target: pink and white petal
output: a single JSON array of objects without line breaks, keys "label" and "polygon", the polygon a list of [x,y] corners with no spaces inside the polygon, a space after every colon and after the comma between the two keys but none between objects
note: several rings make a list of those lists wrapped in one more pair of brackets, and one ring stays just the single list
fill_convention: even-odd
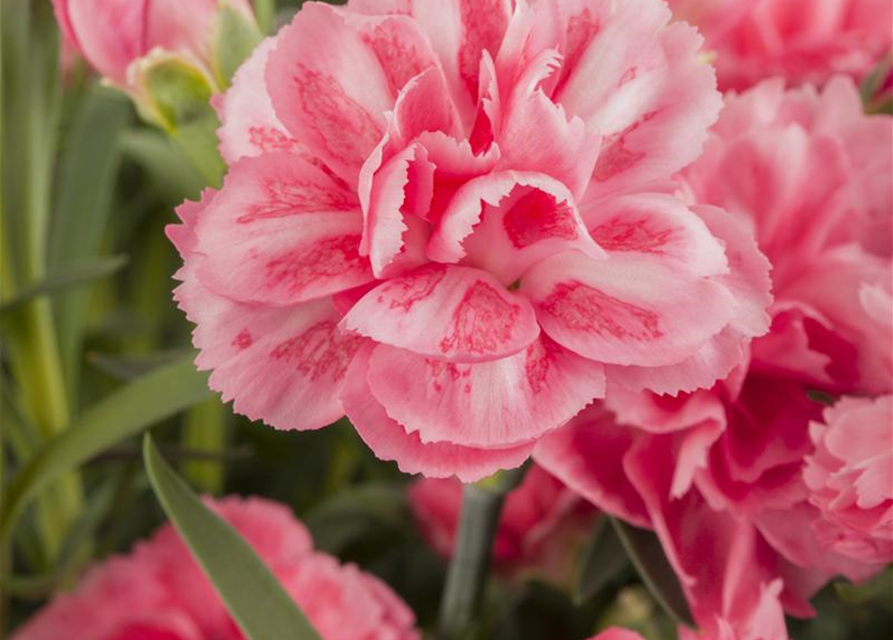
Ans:
[{"label": "pink and white petal", "polygon": [[539,86],[541,82],[558,65],[557,52],[546,50],[529,63],[530,70],[517,79],[512,95],[507,100],[496,140],[503,155],[498,168],[541,173],[552,177],[566,185],[575,198],[582,197],[591,179],[593,169],[600,150],[601,135],[589,129],[579,117],[568,118],[563,108],[550,100]]},{"label": "pink and white petal", "polygon": [[405,146],[426,132],[441,132],[452,137],[457,138],[461,136],[461,125],[458,114],[450,96],[440,69],[433,66],[409,80],[399,93],[394,110],[395,139],[400,146]]},{"label": "pink and white petal", "polygon": [[530,270],[522,280],[520,290],[534,302],[541,327],[551,337],[564,346],[588,358],[605,363],[621,365],[658,366],[679,363],[693,355],[728,324],[734,314],[734,299],[724,287],[706,279],[689,277],[673,269],[671,264],[665,266],[650,260],[641,260],[633,255],[614,253],[606,260],[597,261],[578,253],[569,252],[545,259]]},{"label": "pink and white petal", "polygon": [[625,425],[656,434],[664,434],[686,430],[705,422],[714,422],[725,428],[726,420],[726,408],[720,395],[710,392],[702,392],[674,397],[646,392],[633,392],[609,383],[604,405],[616,416],[618,424]]},{"label": "pink and white petal", "polygon": [[702,389],[710,389],[719,380],[724,380],[735,367],[739,366],[747,359],[747,351],[744,345],[747,339],[731,326],[727,326],[709,340],[692,355],[677,364],[652,367],[613,365],[606,365],[606,378],[612,383],[633,391],[650,391],[655,393],[676,396],[680,393],[689,393]]},{"label": "pink and white petal", "polygon": [[234,400],[234,410],[254,420],[260,420],[279,429],[316,429],[332,423],[344,414],[338,397],[347,367],[361,340],[357,337],[340,335],[336,327],[340,318],[329,300],[322,300],[291,307],[266,307],[239,303],[215,294],[204,287],[197,276],[197,266],[203,257],[195,256],[177,275],[184,282],[175,292],[175,298],[190,320],[196,324],[192,341],[201,352],[195,361],[200,370],[211,370],[210,387],[221,392],[224,401]]},{"label": "pink and white petal", "polygon": [[534,454],[535,462],[575,492],[604,511],[637,526],[650,527],[650,519],[643,502],[637,491],[630,483],[623,467],[622,460],[638,436],[635,429],[617,424],[612,414],[598,402],[581,413],[565,426],[546,435],[538,441]]},{"label": "pink and white petal", "polygon": [[299,140],[351,185],[356,184],[360,167],[385,133],[384,113],[393,108],[396,95],[392,91],[387,75],[374,51],[354,26],[349,25],[342,10],[319,3],[311,3],[302,8],[291,24],[282,29],[266,66],[266,85],[277,117],[287,128],[290,135]]},{"label": "pink and white petal", "polygon": [[207,287],[220,294],[245,302],[288,305],[332,294],[374,280],[368,262],[357,254],[362,228],[362,218],[354,196],[324,172],[295,155],[280,152],[244,159],[232,166],[222,189],[204,211],[196,227],[198,241],[195,250],[206,256],[198,275]]},{"label": "pink and white petal", "polygon": [[372,394],[368,382],[369,358],[374,349],[381,348],[368,345],[357,354],[347,376],[347,382],[341,394],[341,398],[347,414],[359,434],[376,455],[382,459],[395,460],[403,473],[421,473],[428,477],[446,477],[454,475],[464,482],[473,482],[503,469],[513,468],[521,465],[529,456],[535,443],[524,443],[514,447],[494,449],[464,447],[450,442],[423,443],[417,433],[407,433],[403,426],[389,416],[384,408]]},{"label": "pink and white petal", "polygon": [[721,107],[720,94],[716,91],[713,67],[699,60],[698,53],[702,40],[695,29],[681,22],[666,26],[671,14],[664,4],[647,0],[634,0],[616,5],[615,10],[589,42],[554,97],[572,115],[580,116],[588,125],[603,135],[602,151],[593,174],[595,182],[590,193],[600,195],[639,188],[650,183],[664,180],[698,157],[709,126],[715,121]]},{"label": "pink and white petal", "polygon": [[[832,549],[822,545],[811,529],[821,517],[818,509],[807,502],[803,502],[790,508],[782,510],[766,509],[759,517],[757,525],[761,533],[778,552],[796,566],[821,571],[829,579],[836,575],[842,575],[854,582],[862,582],[880,570],[880,565],[875,565],[843,556]],[[804,530],[809,531],[813,535],[803,535]]]},{"label": "pink and white petal", "polygon": [[712,276],[728,272],[728,265],[723,246],[698,214],[689,209],[684,203],[672,195],[657,193],[644,193],[633,195],[621,196],[604,201],[589,202],[581,207],[583,218],[595,242],[607,252],[628,253],[644,259],[651,259],[666,263],[673,263],[694,276]]},{"label": "pink and white petal", "polygon": [[519,352],[532,343],[540,333],[532,307],[525,298],[507,290],[487,272],[465,267],[437,265],[427,265],[386,282],[371,291],[353,307],[345,317],[342,326],[346,330],[374,339],[378,342],[406,349],[416,353],[454,362],[473,362],[494,360]]},{"label": "pink and white petal", "polygon": [[424,0],[413,0],[413,17],[426,33],[441,63],[451,91],[462,116],[465,129],[470,131],[478,98],[480,60],[486,50],[493,58],[497,54],[511,14],[511,0],[446,0],[434,3]]},{"label": "pink and white petal", "polygon": [[470,364],[459,364],[418,355],[398,348],[380,345],[371,358],[369,383],[373,393],[391,417],[401,423],[409,433],[417,432],[423,442],[445,441],[471,447],[511,447],[535,439],[567,422],[594,399],[604,395],[602,367],[598,364],[579,357],[545,338],[541,338],[519,353],[499,360]]},{"label": "pink and white petal", "polygon": [[456,263],[465,256],[463,242],[472,232],[474,228],[481,220],[484,204],[498,206],[500,201],[511,192],[515,184],[515,179],[511,172],[500,172],[486,175],[469,181],[452,193],[448,203],[429,241],[426,251],[427,256],[432,260],[447,263]]},{"label": "pink and white petal", "polygon": [[452,262],[465,258],[464,262],[488,270],[506,284],[511,284],[534,264],[547,256],[572,249],[577,249],[594,258],[601,258],[605,254],[591,239],[575,206],[572,195],[563,184],[544,174],[509,171],[492,173],[470,181],[458,190],[443,215],[428,244],[427,255],[437,261]]},{"label": "pink and white petal", "polygon": [[231,87],[213,102],[221,122],[218,132],[221,156],[230,164],[245,156],[255,156],[265,152],[278,151],[287,151],[309,156],[309,151],[304,148],[287,131],[276,115],[266,87],[265,71],[269,54],[276,47],[277,37],[271,37],[261,42],[234,75]]},{"label": "pink and white petal", "polygon": [[[416,22],[406,15],[389,15],[382,11],[373,16],[363,16],[354,14],[348,11],[342,14],[349,25],[356,29],[362,39],[373,51],[387,79],[393,97],[397,97],[410,80],[433,67],[438,70],[437,77],[442,78],[439,61],[426,35]],[[446,88],[444,85],[437,109],[452,105]]]},{"label": "pink and white petal", "polygon": [[[368,211],[365,217],[363,246],[368,254],[373,273],[380,278],[383,270],[400,252],[404,245],[403,237],[408,228],[405,222],[403,208],[406,201],[406,190],[409,185],[411,164],[422,162],[430,166],[425,157],[419,157],[419,152],[425,153],[416,147],[408,147],[389,160],[375,175],[372,182]],[[433,167],[429,173],[433,175]]]},{"label": "pink and white petal", "polygon": [[735,317],[730,325],[743,335],[749,337],[758,337],[767,334],[771,320],[767,310],[773,301],[770,273],[772,266],[760,250],[753,233],[745,225],[743,220],[715,207],[698,204],[691,209],[705,222],[711,233],[723,243],[729,272],[712,278],[727,288],[735,298],[737,310]]},{"label": "pink and white petal", "polygon": [[438,222],[446,209],[451,203],[457,191],[468,181],[491,171],[498,161],[500,154],[497,145],[490,145],[486,150],[476,154],[468,140],[458,140],[440,132],[427,132],[419,136],[418,142],[426,150],[428,159],[435,167],[434,190],[430,207],[425,219],[434,223]]},{"label": "pink and white petal", "polygon": [[[410,80],[399,92],[393,112],[384,114],[387,124],[385,134],[365,160],[360,171],[358,181],[358,193],[364,212],[368,217],[373,182],[380,169],[421,135],[427,132],[439,132],[445,135],[457,135],[459,127],[459,118],[445,84],[439,67],[432,66]],[[368,251],[365,237],[362,251]]]},{"label": "pink and white petal", "polygon": [[346,8],[357,13],[371,15],[375,16],[395,14],[400,15],[410,15],[412,10],[412,0],[348,0]]},{"label": "pink and white petal", "polygon": [[176,208],[176,213],[181,221],[181,225],[172,224],[165,226],[165,232],[183,259],[187,259],[193,252],[198,240],[195,232],[195,228],[199,219],[205,210],[217,195],[217,191],[211,188],[206,188],[201,192],[200,201],[186,201]]}]

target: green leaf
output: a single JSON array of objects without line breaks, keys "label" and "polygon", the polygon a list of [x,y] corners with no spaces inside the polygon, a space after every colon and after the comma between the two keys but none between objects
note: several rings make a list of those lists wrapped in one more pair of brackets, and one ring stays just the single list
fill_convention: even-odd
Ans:
[{"label": "green leaf", "polygon": [[144,461],[151,484],[164,510],[226,605],[229,611],[249,640],[322,640],[292,599],[249,545],[234,529],[206,507],[198,497],[159,454],[148,433],[144,439]]},{"label": "green leaf", "polygon": [[153,128],[129,129],[120,139],[120,146],[124,155],[138,164],[147,172],[147,183],[151,184],[152,188],[164,201],[172,206],[179,204],[184,198],[196,200],[205,186],[205,180],[187,158],[159,131]]},{"label": "green leaf", "polygon": [[609,519],[623,547],[652,596],[667,613],[677,621],[690,626],[695,626],[680,584],[672,567],[667,559],[657,535],[650,531],[631,526],[613,517],[604,516]]},{"label": "green leaf", "polygon": [[218,83],[224,88],[228,87],[234,73],[260,42],[263,37],[261,30],[256,21],[244,11],[234,6],[227,0],[220,0],[215,17],[212,56]]},{"label": "green leaf", "polygon": [[859,88],[861,98],[863,103],[867,104],[875,98],[878,92],[889,75],[893,66],[893,54],[888,53],[871,71],[862,81]]},{"label": "green leaf", "polygon": [[150,426],[210,397],[206,374],[197,372],[191,354],[170,365],[157,369],[115,392],[88,409],[65,430],[47,443],[18,473],[5,493],[0,514],[0,537],[7,532],[22,509],[42,488],[95,455]]},{"label": "green leaf", "polygon": [[86,353],[86,361],[110,377],[122,381],[129,381],[146,374],[160,366],[168,364],[192,353],[192,349],[171,349],[140,355],[125,355],[90,352]]},{"label": "green leaf", "polygon": [[42,281],[19,292],[13,297],[0,304],[0,314],[5,313],[34,298],[42,295],[51,294],[88,284],[94,281],[111,275],[117,272],[127,264],[128,260],[126,256],[112,256],[114,257],[96,259],[85,263],[70,266],[56,274],[49,276]]},{"label": "green leaf", "polygon": [[[79,102],[72,126],[65,138],[65,151],[59,164],[52,222],[49,239],[48,274],[66,274],[92,264],[103,252],[103,242],[108,238],[109,216],[121,157],[118,138],[133,119],[133,110],[127,99],[118,92],[97,84],[89,87]],[[53,305],[61,361],[70,397],[75,399],[80,370],[82,342],[89,308],[90,291],[80,290],[57,296]]]},{"label": "green leaf", "polygon": [[624,570],[628,565],[628,560],[622,544],[611,526],[605,518],[600,518],[594,529],[591,539],[583,550],[577,563],[572,592],[573,599],[577,605],[583,604],[596,595]]},{"label": "green leaf", "polygon": [[274,25],[276,10],[276,4],[275,0],[254,0],[253,5],[256,18],[261,29],[264,34],[271,35],[274,31]]}]

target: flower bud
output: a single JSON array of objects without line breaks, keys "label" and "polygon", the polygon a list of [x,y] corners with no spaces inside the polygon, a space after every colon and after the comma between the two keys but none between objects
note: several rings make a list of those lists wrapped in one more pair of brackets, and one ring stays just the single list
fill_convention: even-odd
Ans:
[{"label": "flower bud", "polygon": [[226,87],[232,73],[260,40],[262,35],[247,0],[53,0],[56,16],[67,45],[82,55],[86,61],[111,83],[138,97],[132,82],[137,75],[130,70],[132,65],[157,49],[191,59],[199,71],[212,79],[212,87],[216,93]]}]

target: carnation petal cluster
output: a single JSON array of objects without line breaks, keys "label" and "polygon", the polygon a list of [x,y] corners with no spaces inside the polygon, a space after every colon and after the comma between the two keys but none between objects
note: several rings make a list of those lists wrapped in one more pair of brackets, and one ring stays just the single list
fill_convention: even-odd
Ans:
[{"label": "carnation petal cluster", "polygon": [[92,67],[117,86],[135,90],[132,65],[154,51],[161,51],[182,56],[212,77],[214,72],[213,54],[216,17],[221,6],[225,6],[241,14],[247,22],[253,22],[253,14],[249,0],[53,0],[54,9],[66,46],[83,56]]},{"label": "carnation petal cluster", "polygon": [[719,208],[688,205],[672,193],[671,176],[697,158],[720,105],[711,68],[699,58],[700,36],[684,23],[669,24],[669,10],[657,0],[518,1],[352,2],[344,9],[309,2],[280,33],[257,48],[219,101],[221,150],[230,166],[223,188],[179,209],[183,224],[168,231],[184,259],[176,299],[196,326],[200,368],[213,370],[210,383],[247,416],[284,429],[316,429],[346,414],[378,457],[396,460],[404,471],[472,480],[523,462],[543,435],[559,427],[604,393],[607,384],[672,393],[710,386],[743,360],[748,341],[768,328],[768,267],[746,231]]},{"label": "carnation petal cluster", "polygon": [[681,173],[681,188],[690,202],[721,206],[755,232],[760,248],[772,263],[773,293],[770,332],[752,341],[748,360],[711,389],[673,397],[612,389],[606,400],[539,442],[535,455],[537,462],[605,511],[656,531],[687,595],[695,619],[707,638],[758,640],[786,638],[784,613],[801,617],[814,614],[808,599],[834,575],[857,581],[870,577],[893,559],[893,511],[890,482],[893,429],[889,396],[893,382],[893,265],[891,259],[893,117],[864,115],[856,86],[849,78],[835,77],[820,92],[811,86],[786,90],[782,79],[767,81],[740,95],[730,95],[701,158]]},{"label": "carnation petal cluster", "polygon": [[[13,640],[59,640],[66,637],[81,640],[244,640],[244,637],[211,585],[170,523],[158,530],[152,538],[137,545],[130,555],[115,556],[90,569],[73,592],[60,594],[13,635]],[[273,572],[324,640],[418,640],[413,612],[383,582],[351,565],[341,565],[336,558],[314,550],[310,534],[283,505],[257,498],[228,498],[208,504],[240,533]]]},{"label": "carnation petal cluster", "polygon": [[887,0],[821,0],[805,3],[801,0],[668,0],[676,16],[697,25],[706,38],[706,48],[714,53],[718,79],[721,90],[744,90],[767,78],[783,77],[793,84],[810,83],[820,85],[836,74],[846,74],[858,80],[862,79],[893,46],[893,5]]}]

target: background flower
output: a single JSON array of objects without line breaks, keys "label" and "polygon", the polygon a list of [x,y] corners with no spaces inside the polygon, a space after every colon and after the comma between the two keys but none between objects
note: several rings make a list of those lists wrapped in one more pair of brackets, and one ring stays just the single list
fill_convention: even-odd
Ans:
[{"label": "background flower", "polygon": [[744,90],[767,78],[779,76],[794,84],[809,83],[822,84],[834,74],[847,74],[860,81],[889,52],[893,39],[889,26],[893,20],[893,9],[887,0],[817,0],[806,6],[798,0],[669,0],[676,16],[698,26],[706,39],[706,47],[716,53],[715,61],[720,88],[724,90]]},{"label": "background flower", "polygon": [[[166,525],[126,556],[116,556],[92,568],[73,593],[58,596],[13,636],[15,640],[48,640],[69,637],[81,640],[241,640],[243,636],[212,587],[171,525]],[[228,498],[210,505],[247,540],[291,595],[325,640],[367,638],[371,640],[417,640],[413,613],[385,584],[351,565],[340,565],[334,557],[313,550],[310,535],[285,507],[267,500]]]},{"label": "background flower", "polygon": [[[828,536],[817,536],[810,530],[829,526],[816,504],[829,508],[830,499],[810,494],[803,465],[815,451],[810,426],[819,444],[823,406],[817,398],[833,399],[842,394],[889,394],[891,382],[891,314],[879,310],[889,308],[891,273],[889,240],[890,208],[891,117],[864,115],[852,80],[836,78],[820,93],[809,87],[785,91],[782,80],[768,81],[739,96],[730,96],[701,158],[681,174],[682,188],[692,201],[722,206],[753,229],[759,244],[772,263],[774,301],[770,333],[752,342],[749,360],[711,390],[669,397],[610,389],[603,406],[591,409],[537,445],[536,461],[602,509],[658,533],[686,591],[697,622],[707,634],[758,639],[767,623],[776,630],[767,637],[780,637],[784,628],[782,609],[794,616],[813,615],[808,600],[828,579],[840,574],[858,582],[881,569],[877,554],[854,554]],[[890,438],[893,426],[881,410],[865,412],[859,438]],[[806,477],[819,489],[824,465],[841,466],[826,458],[821,443]],[[845,399],[826,416],[837,422],[854,401]],[[870,182],[886,189],[852,188]]]}]

